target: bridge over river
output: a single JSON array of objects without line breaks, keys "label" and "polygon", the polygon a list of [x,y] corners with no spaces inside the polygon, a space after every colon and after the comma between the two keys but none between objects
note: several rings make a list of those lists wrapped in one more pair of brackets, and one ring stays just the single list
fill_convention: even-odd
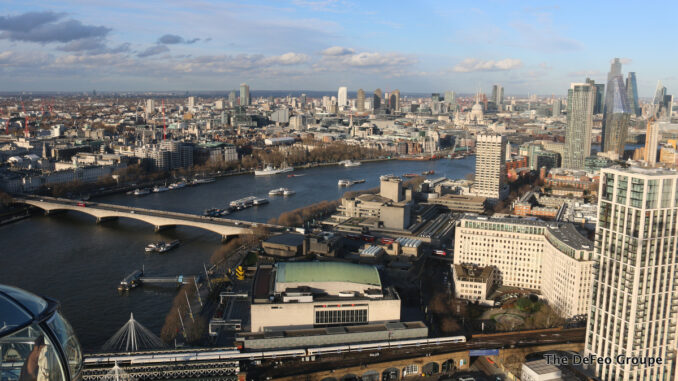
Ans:
[{"label": "bridge over river", "polygon": [[179,225],[198,228],[210,231],[220,235],[225,240],[233,236],[249,234],[253,233],[253,229],[259,225],[273,231],[286,229],[282,226],[215,217],[208,217],[191,214],[149,209],[102,203],[41,196],[30,196],[26,195],[15,197],[14,202],[30,205],[44,210],[46,214],[68,211],[74,211],[90,215],[96,218],[97,223],[119,218],[127,218],[142,221],[152,225],[156,231]]}]

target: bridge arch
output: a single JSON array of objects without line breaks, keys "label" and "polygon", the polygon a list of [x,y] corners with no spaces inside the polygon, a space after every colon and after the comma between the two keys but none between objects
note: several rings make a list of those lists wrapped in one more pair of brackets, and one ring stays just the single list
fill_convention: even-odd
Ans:
[{"label": "bridge arch", "polygon": [[441,371],[444,373],[454,373],[457,369],[455,360],[453,359],[449,359],[445,361],[444,361],[441,366]]},{"label": "bridge arch", "polygon": [[380,381],[380,375],[378,371],[372,370],[370,370],[366,372],[360,377],[361,381]]},{"label": "bridge arch", "polygon": [[353,374],[348,374],[341,377],[340,381],[359,381],[360,379],[357,375]]},{"label": "bridge arch", "polygon": [[431,376],[440,372],[440,367],[438,363],[436,362],[429,362],[422,367],[422,371],[421,372],[427,376]]}]

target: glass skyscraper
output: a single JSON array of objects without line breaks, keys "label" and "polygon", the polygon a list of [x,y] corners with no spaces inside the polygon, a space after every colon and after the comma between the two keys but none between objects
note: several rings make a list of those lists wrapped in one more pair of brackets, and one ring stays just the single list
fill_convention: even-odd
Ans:
[{"label": "glass skyscraper", "polygon": [[626,81],[626,85],[628,104],[631,112],[635,114],[636,116],[640,116],[641,114],[638,97],[638,93],[636,76],[636,72],[629,72]]},{"label": "glass skyscraper", "polygon": [[605,88],[605,84],[596,84],[594,80],[587,78],[585,82],[595,87],[594,101],[594,105],[593,114],[599,114],[603,113],[603,105]]},{"label": "glass skyscraper", "polygon": [[251,103],[250,91],[250,87],[246,83],[242,83],[240,86],[240,106],[249,106]]},{"label": "glass skyscraper", "polygon": [[591,149],[591,133],[593,121],[593,112],[595,93],[595,87],[588,83],[573,83],[568,91],[567,118],[565,149],[565,155],[563,165],[565,168],[576,169],[584,169],[585,158],[590,155]]},{"label": "glass skyscraper", "polygon": [[605,99],[604,116],[602,132],[602,152],[608,152],[612,151],[618,154],[620,158],[623,156],[626,138],[628,133],[628,128],[631,111],[628,104],[627,92],[623,80],[621,72],[621,63],[616,57],[612,64],[608,77],[607,91]]}]

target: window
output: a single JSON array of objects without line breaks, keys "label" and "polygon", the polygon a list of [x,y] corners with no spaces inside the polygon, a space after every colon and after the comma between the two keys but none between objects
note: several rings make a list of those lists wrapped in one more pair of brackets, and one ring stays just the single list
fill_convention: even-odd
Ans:
[{"label": "window", "polygon": [[363,324],[368,322],[366,307],[361,309],[316,309],[315,314],[315,325],[336,325],[359,324]]},{"label": "window", "polygon": [[1,380],[37,379],[53,381],[62,381],[65,377],[64,369],[62,369],[55,347],[39,326],[33,325],[10,335],[0,338],[0,348],[2,353],[0,375]]}]

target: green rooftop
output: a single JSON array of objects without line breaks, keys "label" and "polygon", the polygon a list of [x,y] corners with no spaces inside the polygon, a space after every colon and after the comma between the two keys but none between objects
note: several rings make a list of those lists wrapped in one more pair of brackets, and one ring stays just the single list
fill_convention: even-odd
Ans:
[{"label": "green rooftop", "polygon": [[277,264],[276,283],[294,283],[317,282],[346,282],[371,285],[381,288],[381,283],[378,271],[374,266],[348,263],[334,262],[286,262]]}]

